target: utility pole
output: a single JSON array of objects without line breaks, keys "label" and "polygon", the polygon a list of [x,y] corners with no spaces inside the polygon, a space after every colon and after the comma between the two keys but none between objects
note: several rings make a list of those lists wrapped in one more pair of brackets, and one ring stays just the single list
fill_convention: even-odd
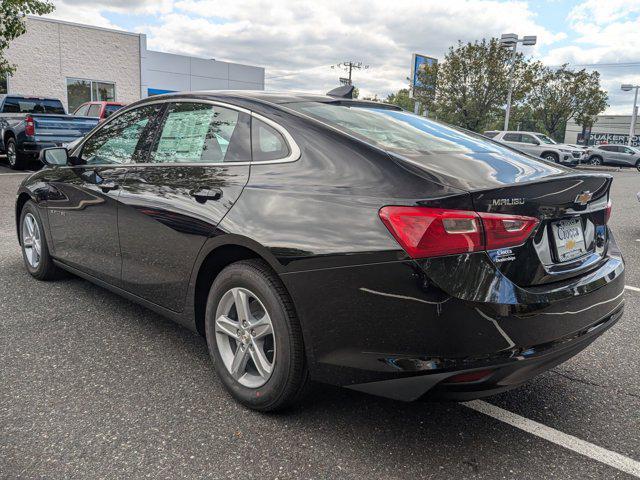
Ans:
[{"label": "utility pole", "polygon": [[366,65],[359,61],[345,61],[347,62],[342,62],[336,65],[331,66],[332,69],[337,68],[343,69],[348,72],[348,77],[346,78],[341,77],[340,79],[341,83],[348,85],[352,85],[352,71],[355,69],[368,69],[370,65]]},{"label": "utility pole", "polygon": [[513,88],[513,75],[515,66],[516,52],[518,43],[522,43],[524,45],[535,45],[537,41],[537,36],[525,36],[519,39],[517,34],[510,33],[501,35],[500,43],[503,47],[512,48],[512,52],[510,61],[509,78],[509,83],[506,108],[504,126],[504,130],[508,131],[510,113]]},{"label": "utility pole", "polygon": [[624,91],[630,91],[635,89],[634,101],[631,120],[630,127],[628,142],[628,146],[632,147],[632,143],[635,132],[635,127],[637,116],[637,108],[638,90],[640,89],[640,85],[624,84],[620,87]]}]

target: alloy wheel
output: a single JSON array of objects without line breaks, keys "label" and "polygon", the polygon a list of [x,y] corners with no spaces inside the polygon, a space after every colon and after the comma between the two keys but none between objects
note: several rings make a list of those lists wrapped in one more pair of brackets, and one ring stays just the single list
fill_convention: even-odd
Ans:
[{"label": "alloy wheel", "polygon": [[41,257],[41,233],[37,222],[35,218],[31,213],[27,213],[23,219],[22,238],[22,244],[27,261],[32,268],[36,269],[40,263]]},{"label": "alloy wheel", "polygon": [[274,329],[268,312],[258,297],[248,289],[237,287],[229,290],[223,295],[218,305],[215,318],[215,330],[216,342],[220,356],[227,370],[236,381],[247,388],[258,388],[265,384],[271,376],[275,362],[276,357]]},{"label": "alloy wheel", "polygon": [[16,165],[17,155],[15,144],[16,143],[10,142],[9,142],[7,146],[7,151],[6,151],[8,163],[12,167]]}]

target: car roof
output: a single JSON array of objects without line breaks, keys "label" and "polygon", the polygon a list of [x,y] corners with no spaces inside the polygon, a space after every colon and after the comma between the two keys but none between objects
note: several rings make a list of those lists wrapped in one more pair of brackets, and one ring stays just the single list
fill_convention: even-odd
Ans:
[{"label": "car roof", "polygon": [[10,93],[6,94],[0,94],[0,100],[2,100],[7,97],[13,97],[29,99],[49,100],[52,101],[60,101],[60,99],[53,97],[44,97],[36,95],[26,95],[15,93]]},{"label": "car roof", "polygon": [[289,103],[306,102],[332,103],[339,102],[362,105],[373,106],[380,108],[385,108],[403,110],[395,105],[366,100],[343,98],[305,92],[289,92],[275,91],[253,90],[204,90],[198,91],[174,92],[155,96],[147,98],[165,97],[169,98],[174,97],[185,97],[204,98],[209,97],[217,99],[227,99],[231,100],[236,99],[253,100],[258,102],[282,105]]}]

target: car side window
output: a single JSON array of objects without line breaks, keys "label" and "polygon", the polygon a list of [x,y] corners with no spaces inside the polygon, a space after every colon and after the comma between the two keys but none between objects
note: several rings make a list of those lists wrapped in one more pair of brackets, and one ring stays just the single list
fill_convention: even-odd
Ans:
[{"label": "car side window", "polygon": [[611,147],[606,145],[600,145],[598,148],[605,151],[611,151]]},{"label": "car side window", "polygon": [[516,142],[520,143],[521,141],[521,134],[510,133],[506,133],[503,137],[504,142],[505,141]]},{"label": "car side window", "polygon": [[86,116],[89,108],[89,105],[82,105],[75,111],[73,115],[80,116]]},{"label": "car side window", "polygon": [[101,106],[100,104],[93,104],[89,107],[88,111],[87,116],[94,117],[98,117],[100,116]]},{"label": "car side window", "polygon": [[531,144],[535,144],[534,145],[538,143],[534,138],[533,136],[525,134],[522,134],[521,136],[521,140],[519,140],[523,143]]},{"label": "car side window", "polygon": [[253,118],[251,130],[252,144],[252,158],[254,162],[259,161],[265,161],[282,159],[287,157],[290,153],[289,147],[281,133],[271,126],[260,120]]},{"label": "car side window", "polygon": [[93,165],[98,164],[124,164],[136,161],[133,154],[136,154],[138,145],[150,121],[158,112],[161,108],[159,104],[143,106],[126,112],[110,121],[97,131],[84,143],[81,153],[81,159],[83,164]]},{"label": "car side window", "polygon": [[623,147],[624,149],[624,153],[633,155],[635,152],[629,148],[627,147]]},{"label": "car side window", "polygon": [[229,159],[225,158],[234,150],[230,145],[239,121],[239,111],[210,104],[190,102],[177,102],[169,105],[166,112],[159,138],[150,160],[155,163],[220,163],[226,161],[237,161],[237,158]]}]

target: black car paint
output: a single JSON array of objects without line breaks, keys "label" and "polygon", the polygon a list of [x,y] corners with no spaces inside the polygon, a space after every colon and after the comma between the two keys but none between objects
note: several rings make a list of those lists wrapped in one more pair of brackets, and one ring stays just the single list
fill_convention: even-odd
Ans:
[{"label": "black car paint", "polygon": [[[594,191],[594,201],[607,199],[611,178],[601,174],[582,174],[510,151],[477,162],[472,154],[433,155],[434,169],[390,154],[285,108],[291,97],[256,93],[198,93],[185,95],[191,100],[218,101],[244,108],[278,123],[290,133],[302,152],[296,161],[262,164],[249,162],[196,166],[138,164],[114,168],[48,167],[26,179],[20,187],[17,210],[29,197],[40,206],[53,256],[66,268],[161,313],[202,334],[203,307],[198,302],[202,270],[246,254],[264,259],[282,279],[294,302],[302,326],[311,375],[317,380],[411,401],[431,389],[462,398],[475,397],[515,386],[534,374],[577,353],[619,318],[623,307],[624,263],[601,211],[588,214],[597,227],[590,248],[606,240],[601,252],[555,268],[542,267],[530,244],[522,245],[511,265],[495,263],[490,251],[420,260],[409,259],[376,215],[383,205],[419,205],[542,216],[538,236],[547,220],[580,214],[572,205],[577,187]],[[452,375],[489,366],[497,371],[480,384],[444,386],[441,382]],[[221,198],[200,203],[192,195],[194,189],[220,189]],[[103,191],[90,175],[94,173],[118,184],[118,189]],[[495,207],[492,200],[524,196],[524,205]],[[304,100],[335,101],[326,97],[307,96]],[[461,164],[461,171],[453,175],[447,167]],[[186,98],[181,95],[168,95],[163,100]]]}]

